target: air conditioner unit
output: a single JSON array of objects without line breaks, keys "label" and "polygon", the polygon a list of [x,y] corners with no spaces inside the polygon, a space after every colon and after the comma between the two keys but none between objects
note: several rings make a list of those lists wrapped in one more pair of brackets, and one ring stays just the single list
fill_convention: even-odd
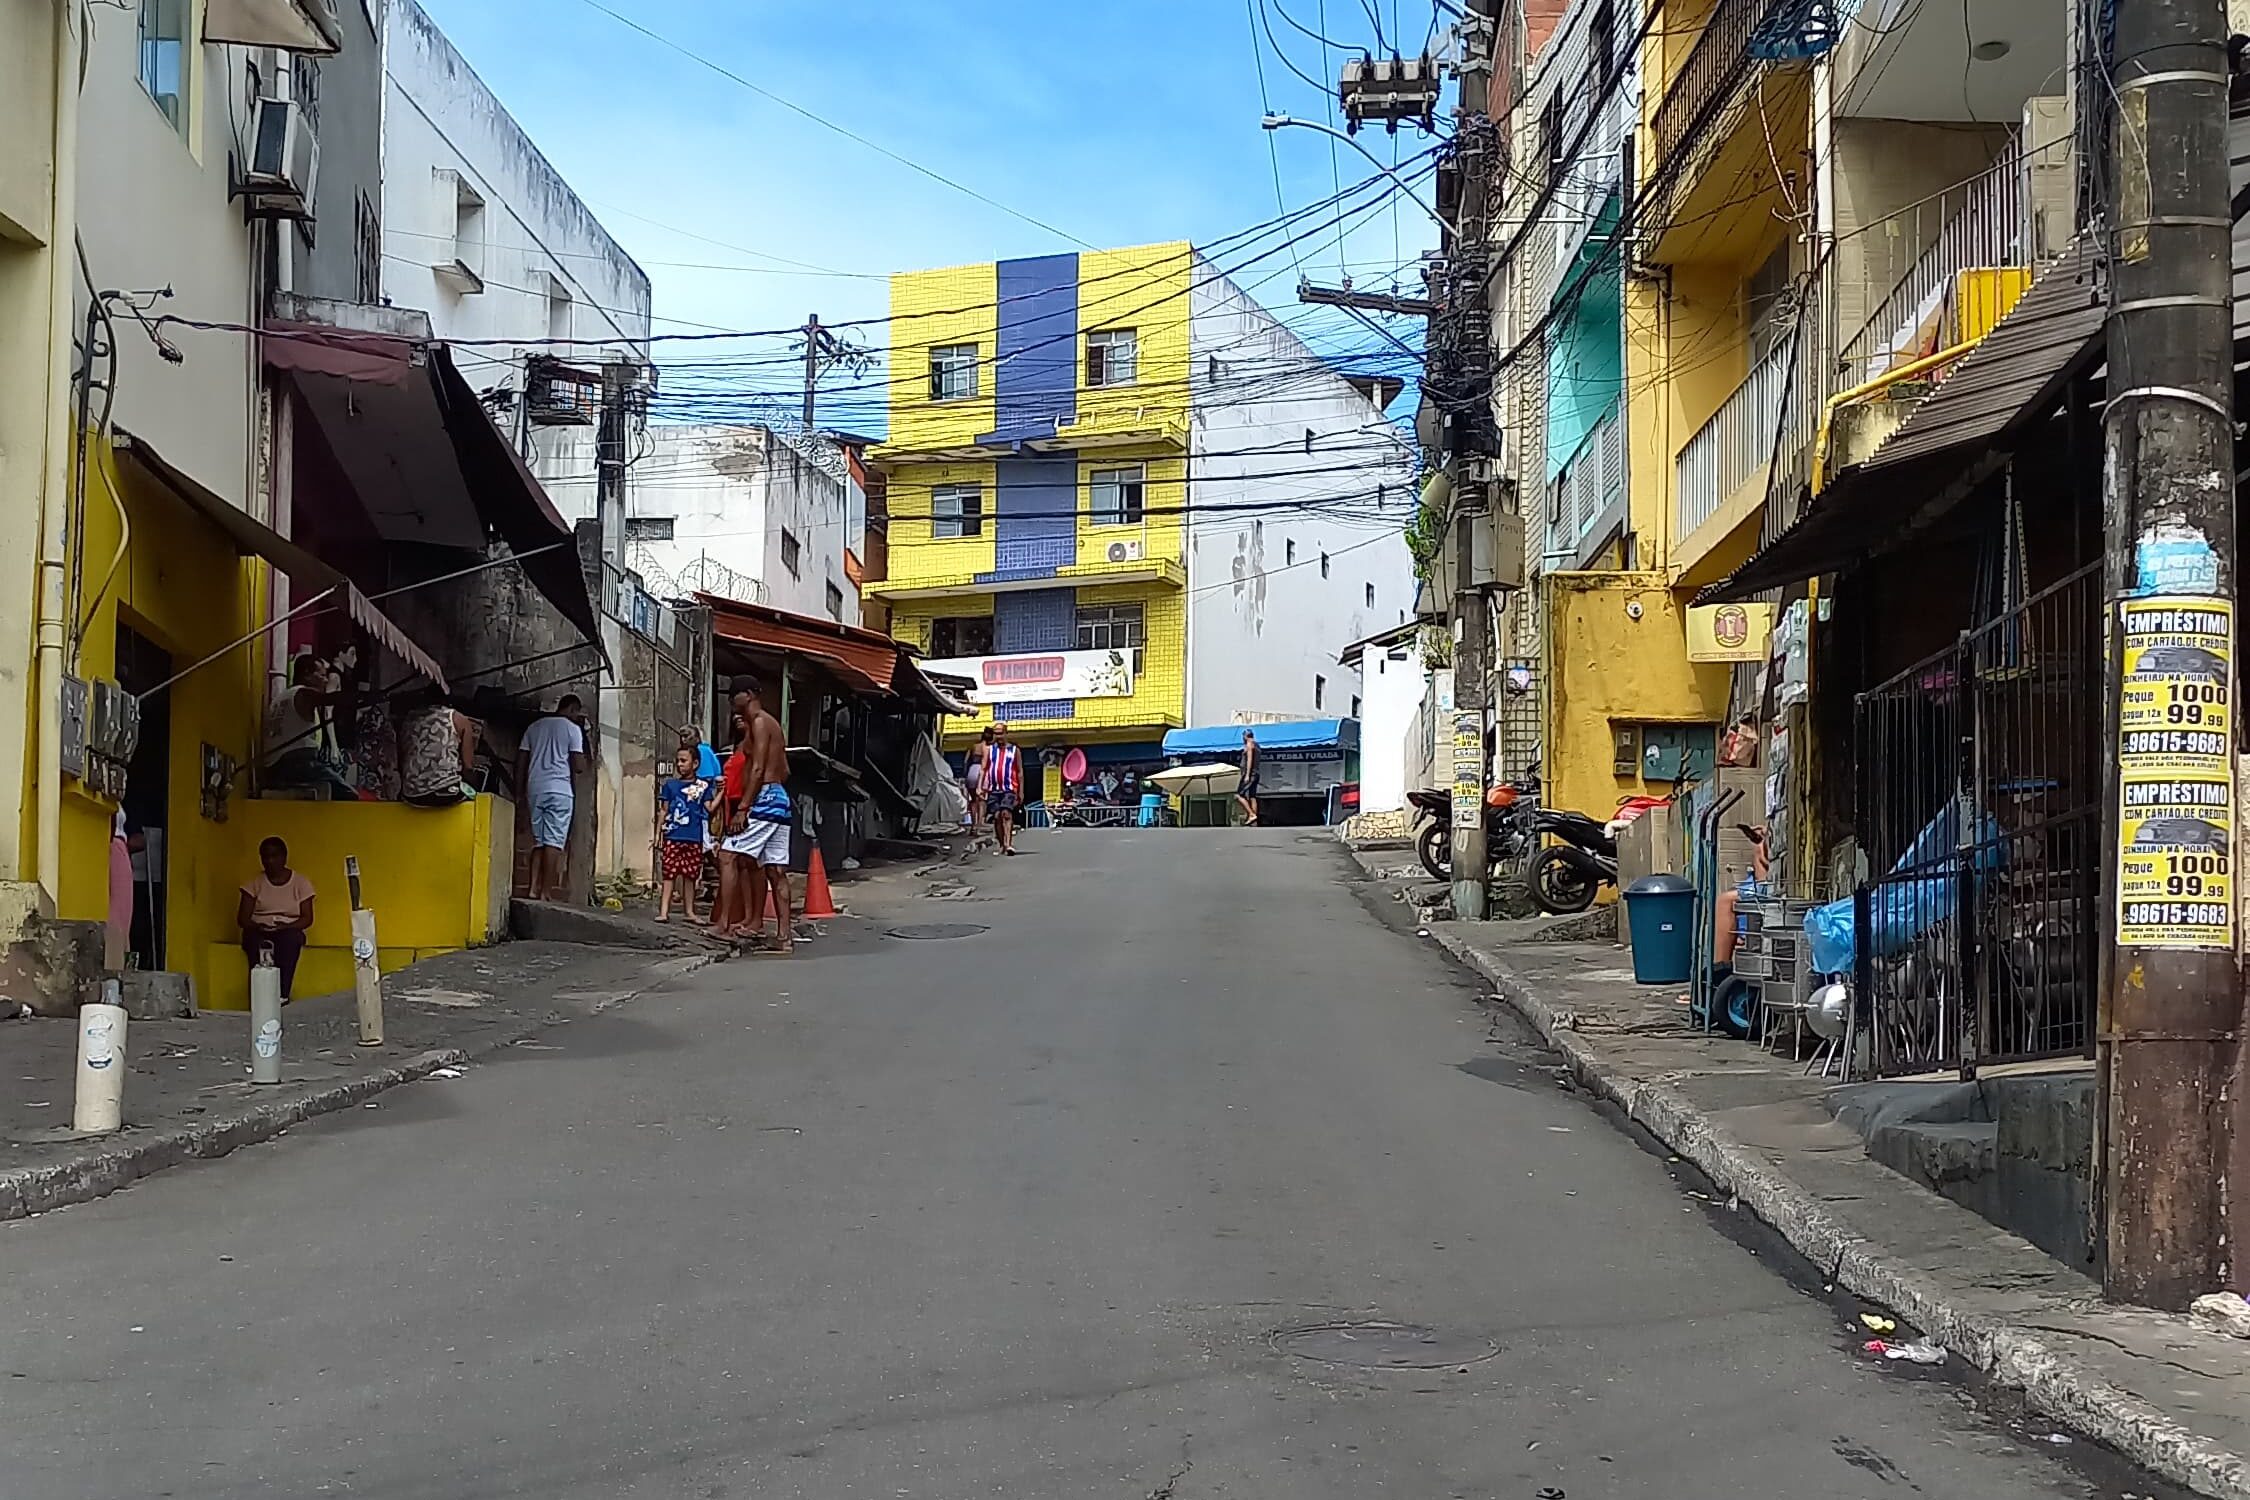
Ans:
[{"label": "air conditioner unit", "polygon": [[1144,543],[1139,540],[1118,540],[1108,543],[1106,551],[1106,559],[1110,564],[1115,564],[1140,561],[1144,554]]},{"label": "air conditioner unit", "polygon": [[255,104],[248,154],[239,191],[248,198],[251,217],[309,218],[312,212],[318,161],[318,141],[298,101],[277,97],[261,97]]}]

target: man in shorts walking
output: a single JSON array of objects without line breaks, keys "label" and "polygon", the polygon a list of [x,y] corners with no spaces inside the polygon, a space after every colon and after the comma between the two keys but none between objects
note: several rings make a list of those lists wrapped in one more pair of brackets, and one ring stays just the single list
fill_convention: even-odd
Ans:
[{"label": "man in shorts walking", "polygon": [[789,771],[783,733],[779,722],[764,709],[756,680],[745,676],[734,679],[733,703],[745,726],[738,753],[742,763],[738,785],[731,786],[728,831],[720,847],[736,861],[737,882],[747,919],[734,933],[755,942],[762,938],[764,898],[770,891],[777,919],[776,951],[786,955],[794,951],[788,864],[793,817],[785,782]]},{"label": "man in shorts walking", "polygon": [[1258,796],[1259,784],[1258,748],[1254,732],[1246,728],[1243,734],[1241,754],[1241,774],[1236,796],[1245,818],[1245,826],[1256,826],[1259,820]]}]

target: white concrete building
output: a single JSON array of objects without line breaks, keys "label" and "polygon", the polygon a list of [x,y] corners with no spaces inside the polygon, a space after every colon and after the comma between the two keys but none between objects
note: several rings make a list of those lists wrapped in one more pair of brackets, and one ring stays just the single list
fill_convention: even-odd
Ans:
[{"label": "white concrete building", "polygon": [[1189,463],[1194,485],[1188,546],[1187,719],[1191,727],[1247,720],[1359,716],[1363,689],[1357,675],[1338,661],[1347,645],[1409,618],[1416,584],[1402,529],[1414,511],[1414,450],[1370,396],[1304,345],[1285,325],[1199,258],[1191,301],[1190,338],[1194,391]]},{"label": "white concrete building", "polygon": [[[847,574],[846,552],[858,549],[865,523],[865,496],[852,484],[843,454],[826,440],[761,424],[652,425],[636,441],[626,480],[625,562],[658,597],[679,597],[701,591],[852,625],[861,624],[859,591]],[[590,478],[556,482],[549,489],[564,514],[574,519],[593,515],[594,489]],[[558,469],[591,476],[594,451],[591,436],[582,431],[554,453]]]},{"label": "white concrete building", "polygon": [[[595,517],[594,434],[605,362],[645,366],[652,320],[650,279],[611,236],[415,0],[387,0],[383,118],[383,288],[392,304],[426,312],[434,338],[456,342],[452,354],[463,376],[481,392],[496,393],[491,405],[567,519]],[[651,814],[646,797],[625,793],[649,767],[653,747],[627,744],[620,730],[623,683],[604,682],[599,710],[596,875],[646,868]],[[625,512],[605,516],[601,550],[608,573],[597,595],[605,650],[612,665],[624,659]],[[560,498],[580,489],[585,501],[575,514]]]},{"label": "white concrete building", "polygon": [[[650,278],[614,240],[415,0],[388,0],[385,28],[386,85],[383,114],[383,288],[392,304],[425,311],[438,340],[521,340],[456,347],[454,356],[465,377],[481,390],[525,390],[528,358],[544,354],[596,372],[606,359],[645,362],[651,322]],[[519,427],[543,482],[572,478],[559,456],[576,453],[573,424],[541,425],[575,399],[586,425],[594,415],[591,389],[562,385],[527,412],[519,410]]]},{"label": "white concrete building", "polygon": [[1412,752],[1412,741],[1430,691],[1431,674],[1424,663],[1417,638],[1420,627],[1410,621],[1356,643],[1344,653],[1346,664],[1358,667],[1362,684],[1359,812],[1389,812],[1405,807],[1407,791],[1424,783],[1414,779],[1423,773]]}]

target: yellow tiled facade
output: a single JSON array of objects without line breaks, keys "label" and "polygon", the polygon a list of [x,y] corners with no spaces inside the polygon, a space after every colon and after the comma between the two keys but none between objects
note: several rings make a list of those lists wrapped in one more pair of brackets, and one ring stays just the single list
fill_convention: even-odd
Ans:
[{"label": "yellow tiled facade", "polygon": [[[892,284],[894,366],[889,385],[890,439],[874,456],[888,476],[890,576],[873,591],[890,603],[892,634],[936,657],[958,651],[959,626],[937,641],[936,621],[990,621],[995,656],[1077,649],[1085,613],[1125,604],[1141,607],[1139,663],[1131,696],[1005,705],[998,712],[1032,743],[1137,746],[1185,724],[1185,510],[1191,381],[1189,299],[1194,251],[1182,242],[902,274]],[[949,745],[973,738],[995,710],[947,723]],[[1105,518],[1096,506],[1127,492],[1138,498]]]}]

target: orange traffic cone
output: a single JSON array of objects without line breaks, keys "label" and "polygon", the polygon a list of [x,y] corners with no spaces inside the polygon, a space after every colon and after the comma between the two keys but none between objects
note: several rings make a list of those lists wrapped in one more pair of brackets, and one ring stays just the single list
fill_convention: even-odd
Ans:
[{"label": "orange traffic cone", "polygon": [[840,915],[833,902],[820,847],[816,842],[812,849],[806,883],[802,915],[805,920],[820,920],[836,918]]}]

